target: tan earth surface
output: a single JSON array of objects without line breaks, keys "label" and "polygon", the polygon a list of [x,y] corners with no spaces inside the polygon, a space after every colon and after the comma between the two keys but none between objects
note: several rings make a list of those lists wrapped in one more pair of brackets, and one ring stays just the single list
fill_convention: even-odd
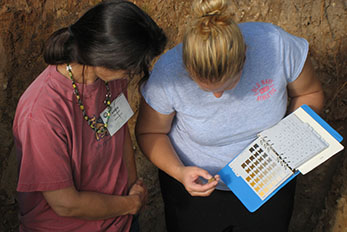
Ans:
[{"label": "tan earth surface", "polygon": [[[18,231],[17,206],[15,200],[16,172],[16,161],[13,150],[13,140],[11,130],[12,122],[17,102],[20,96],[26,88],[45,67],[41,54],[45,39],[55,30],[69,24],[75,20],[90,6],[96,4],[99,0],[64,1],[56,0],[0,0],[0,160],[0,231]],[[233,8],[236,22],[255,21],[262,21],[269,22],[279,25],[292,34],[306,38],[310,44],[310,50],[314,66],[323,84],[326,96],[326,102],[322,117],[328,121],[345,138],[344,145],[347,138],[347,125],[346,121],[347,113],[347,33],[346,0],[293,0],[289,1],[273,0],[264,1],[258,0],[232,0],[231,4]],[[328,161],[305,176],[299,176],[298,179],[295,208],[291,224],[291,232],[347,232],[347,165],[346,152],[341,152]],[[185,26],[190,19],[189,13],[191,0],[135,0],[134,2],[147,12],[166,32],[170,40],[168,49],[180,42]],[[136,150],[139,175],[145,180],[149,190],[149,197],[148,202],[141,215],[140,221],[143,232],[165,232],[165,223],[163,215],[163,207],[157,177],[157,171],[138,150],[134,139],[134,149]],[[128,91],[132,108],[137,112],[139,97],[136,91]],[[136,119],[136,114],[131,120],[129,125],[133,132]],[[136,89],[134,82],[129,89]]]}]

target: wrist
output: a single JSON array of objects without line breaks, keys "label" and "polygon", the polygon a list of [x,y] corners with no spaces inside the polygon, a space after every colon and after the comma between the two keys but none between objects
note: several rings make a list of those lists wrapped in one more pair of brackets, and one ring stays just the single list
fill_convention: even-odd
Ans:
[{"label": "wrist", "polygon": [[130,201],[129,207],[130,205],[129,209],[128,214],[134,215],[138,213],[138,212],[141,207],[141,200],[139,195],[135,194],[133,195],[129,195],[128,198],[129,203]]},{"label": "wrist", "polygon": [[176,166],[176,168],[174,170],[172,177],[181,183],[183,183],[184,176],[183,172],[184,174],[184,170],[185,166],[181,165],[180,166]]}]

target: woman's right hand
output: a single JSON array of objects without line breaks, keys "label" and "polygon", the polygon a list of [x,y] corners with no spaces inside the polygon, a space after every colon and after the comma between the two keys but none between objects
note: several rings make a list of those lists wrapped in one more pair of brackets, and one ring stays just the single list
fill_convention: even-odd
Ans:
[{"label": "woman's right hand", "polygon": [[127,195],[135,197],[135,208],[129,213],[134,215],[138,213],[145,204],[147,199],[147,189],[142,180],[141,179],[137,179],[135,183],[132,186],[129,191],[129,194]]},{"label": "woman's right hand", "polygon": [[[210,174],[205,170],[201,168],[193,166],[183,166],[180,171],[181,175],[179,179],[179,180],[185,187],[188,192],[193,196],[209,196],[215,189],[220,179],[220,176],[218,175],[213,176]],[[207,180],[207,183],[204,183],[201,179],[201,177]]]}]

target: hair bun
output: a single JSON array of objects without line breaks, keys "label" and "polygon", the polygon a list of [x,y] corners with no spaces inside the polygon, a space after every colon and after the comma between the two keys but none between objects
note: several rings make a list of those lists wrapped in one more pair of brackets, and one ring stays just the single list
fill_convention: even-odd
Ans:
[{"label": "hair bun", "polygon": [[231,14],[228,0],[195,0],[192,5],[192,10],[195,17],[194,24],[193,22],[193,27],[199,28],[198,30],[203,37],[207,38],[217,30],[218,32],[218,27],[228,25],[232,22],[232,14]]},{"label": "hair bun", "polygon": [[191,23],[187,27],[183,39],[183,61],[186,68],[189,72],[192,78],[206,83],[217,83],[221,81],[234,76],[242,70],[245,59],[245,53],[246,49],[242,34],[239,27],[232,19],[231,7],[228,4],[230,0],[194,0],[192,7],[194,17]]},{"label": "hair bun", "polygon": [[228,1],[229,0],[195,0],[193,3],[192,8],[196,18],[202,17],[215,16],[221,16],[225,15],[228,11],[229,6]]}]

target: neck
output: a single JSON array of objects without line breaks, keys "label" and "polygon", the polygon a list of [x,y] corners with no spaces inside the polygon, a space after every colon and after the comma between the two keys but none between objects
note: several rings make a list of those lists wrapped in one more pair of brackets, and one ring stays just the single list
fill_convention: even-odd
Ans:
[{"label": "neck", "polygon": [[[82,65],[75,63],[71,63],[70,66],[71,66],[73,78],[76,83],[80,83],[89,84],[94,83],[97,78],[96,74],[95,76],[94,68],[90,66],[85,65],[83,69],[83,65]],[[57,69],[59,73],[60,73],[67,78],[70,79],[69,73],[66,68],[67,66],[67,64],[60,64],[62,65],[57,65]]]}]

